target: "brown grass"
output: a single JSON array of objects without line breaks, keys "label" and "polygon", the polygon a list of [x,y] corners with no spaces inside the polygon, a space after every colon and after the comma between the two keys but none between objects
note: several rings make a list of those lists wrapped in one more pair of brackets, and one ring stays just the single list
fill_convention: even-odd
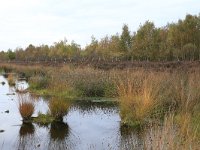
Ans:
[{"label": "brown grass", "polygon": [[160,95],[158,95],[162,92],[161,83],[166,77],[166,75],[160,74],[147,73],[143,71],[140,71],[136,72],[127,72],[123,75],[118,76],[116,82],[119,96],[120,102],[121,115],[123,123],[131,123],[128,121],[132,121],[136,123],[141,123],[145,120],[147,121],[153,114],[157,108],[161,105],[161,101],[159,101]]},{"label": "brown grass", "polygon": [[137,71],[120,71],[120,73],[116,73],[116,77],[115,81],[117,88],[119,96],[120,104],[120,112],[122,120],[122,123],[129,124],[142,124],[156,117],[164,117],[164,115],[170,111],[174,111],[179,114],[189,114],[192,116],[199,109],[200,103],[199,98],[200,100],[200,74],[197,72],[171,72],[173,73],[165,72],[151,72],[143,70]]},{"label": "brown grass", "polygon": [[8,84],[11,86],[15,86],[15,79],[13,74],[9,74],[8,77],[7,81],[8,79]]},{"label": "brown grass", "polygon": [[[147,131],[146,135],[144,139],[144,149],[149,150],[153,149],[154,150],[180,150],[197,149],[200,147],[200,143],[199,143],[197,138],[196,137],[196,133],[192,132],[190,126],[187,122],[188,117],[187,116],[184,120],[184,125],[176,125],[174,115],[170,115],[165,117],[163,125],[154,124],[154,125],[147,129]],[[183,132],[184,129],[187,132]]]},{"label": "brown grass", "polygon": [[33,115],[35,107],[34,104],[33,100],[31,98],[24,95],[18,95],[19,104],[18,108],[21,115],[23,119],[23,121],[30,120],[32,115]]}]

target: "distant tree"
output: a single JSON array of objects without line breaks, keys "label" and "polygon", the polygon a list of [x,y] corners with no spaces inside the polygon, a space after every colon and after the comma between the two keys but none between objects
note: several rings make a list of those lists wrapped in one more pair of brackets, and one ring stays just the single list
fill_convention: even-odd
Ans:
[{"label": "distant tree", "polygon": [[20,61],[24,61],[25,59],[25,51],[21,48],[16,48],[15,50],[16,60]]},{"label": "distant tree", "polygon": [[182,54],[183,60],[193,60],[197,59],[198,55],[197,48],[194,44],[190,43],[189,43],[185,45],[184,44]]},{"label": "distant tree", "polygon": [[120,39],[120,47],[122,52],[126,53],[130,50],[131,46],[131,37],[130,32],[128,26],[129,25],[124,24],[124,26],[122,28],[122,33]]},{"label": "distant tree", "polygon": [[145,59],[145,60],[153,58],[151,57],[155,55],[156,55],[157,49],[158,51],[158,46],[156,42],[156,37],[158,34],[158,33],[153,22],[146,21],[139,29],[134,37],[133,47],[134,55],[135,55],[141,59]]},{"label": "distant tree", "polygon": [[15,58],[15,52],[13,52],[10,48],[7,53],[9,61],[10,60],[14,60]]},{"label": "distant tree", "polygon": [[91,38],[91,43],[85,47],[85,52],[86,50],[85,55],[86,55],[91,58],[99,57],[97,55],[98,40],[93,36]]},{"label": "distant tree", "polygon": [[124,24],[122,28],[122,33],[104,37],[98,41],[93,35],[91,38],[91,42],[83,49],[81,49],[81,46],[74,42],[68,43],[66,39],[56,42],[52,46],[45,45],[41,45],[36,47],[31,44],[25,49],[20,48],[16,48],[14,52],[10,50],[6,52],[0,52],[0,60],[14,60],[22,61],[26,60],[37,61],[51,60],[53,61],[70,59],[68,60],[79,60],[77,59],[86,60],[101,60],[112,60],[114,59],[119,60],[118,57],[121,60],[125,58],[130,60],[148,60],[152,61],[173,60],[200,60],[200,15],[193,15],[187,14],[184,19],[180,19],[177,23],[172,23],[160,28],[155,27],[154,22],[147,21],[142,25],[140,25],[138,30],[132,34],[129,30],[128,25]]},{"label": "distant tree", "polygon": [[8,59],[7,57],[7,53],[3,51],[1,51],[0,54],[0,61],[4,61]]}]

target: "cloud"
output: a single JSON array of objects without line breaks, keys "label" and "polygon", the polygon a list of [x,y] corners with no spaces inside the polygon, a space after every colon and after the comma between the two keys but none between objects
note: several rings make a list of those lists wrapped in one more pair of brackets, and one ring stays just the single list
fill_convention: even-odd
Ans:
[{"label": "cloud", "polygon": [[170,0],[166,1],[162,0],[153,0],[149,1],[143,0],[5,0],[0,0],[0,49],[4,49],[20,47],[25,47],[31,43],[36,45],[43,44],[51,44],[66,37],[69,41],[74,40],[83,46],[90,42],[91,35],[100,38],[106,35],[114,34],[121,31],[121,26],[125,23],[129,24],[130,30],[135,31],[139,27],[140,23],[144,23],[147,19],[155,22],[156,26],[161,26],[166,25],[167,22],[175,22],[180,18],[184,18],[187,13],[198,14],[199,12],[200,0]]}]

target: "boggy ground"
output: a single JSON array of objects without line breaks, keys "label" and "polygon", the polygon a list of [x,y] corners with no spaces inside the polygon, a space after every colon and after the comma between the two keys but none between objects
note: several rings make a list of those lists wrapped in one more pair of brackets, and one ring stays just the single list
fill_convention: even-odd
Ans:
[{"label": "boggy ground", "polygon": [[120,109],[121,123],[123,125],[145,130],[145,128],[153,128],[149,134],[152,134],[151,139],[147,139],[145,140],[148,150],[149,146],[154,149],[161,149],[166,146],[170,149],[177,149],[182,145],[182,149],[195,148],[199,147],[199,142],[200,130],[199,126],[200,122],[200,80],[199,62],[152,63],[152,62],[141,63],[137,62],[133,62],[121,67],[113,67],[116,69],[105,68],[103,63],[103,69],[96,69],[101,67],[93,67],[66,65],[49,66],[43,65],[32,65],[4,64],[0,64],[0,67],[6,72],[14,72],[22,77],[26,77],[30,85],[30,91],[39,95],[50,96],[66,99],[82,99],[86,97],[101,97],[114,98],[118,100]]}]

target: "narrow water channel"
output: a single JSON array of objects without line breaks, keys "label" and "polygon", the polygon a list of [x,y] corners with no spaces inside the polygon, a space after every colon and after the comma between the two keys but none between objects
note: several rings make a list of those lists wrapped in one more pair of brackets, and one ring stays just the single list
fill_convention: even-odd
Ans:
[{"label": "narrow water channel", "polygon": [[[32,150],[36,149],[41,150],[51,149],[62,150],[62,149],[79,150],[96,149],[94,150],[111,149],[130,149],[130,144],[132,148],[139,148],[141,144],[141,140],[139,134],[135,132],[128,131],[120,126],[120,120],[118,104],[115,102],[98,101],[92,100],[88,101],[84,100],[75,101],[69,111],[68,115],[64,117],[63,123],[53,123],[50,125],[44,126],[36,124],[23,124],[22,119],[18,111],[18,99],[15,87],[10,87],[5,77],[0,76],[0,83],[5,82],[5,84],[0,84],[0,150]],[[48,110],[48,100],[42,97],[38,97],[36,103],[36,110],[33,116],[37,116],[38,112],[46,113]],[[26,81],[20,81],[15,85],[19,88],[25,89],[29,87]]]}]

